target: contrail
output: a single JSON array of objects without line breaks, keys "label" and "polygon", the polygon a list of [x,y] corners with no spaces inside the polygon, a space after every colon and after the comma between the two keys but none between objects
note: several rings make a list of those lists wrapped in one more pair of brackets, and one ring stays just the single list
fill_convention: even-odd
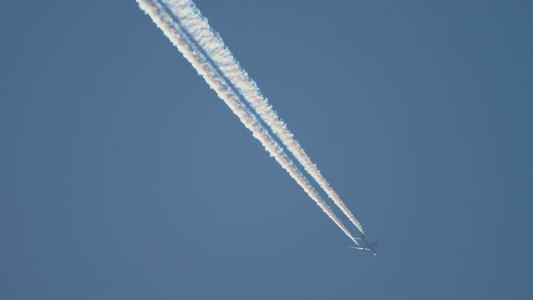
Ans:
[{"label": "contrail", "polygon": [[168,11],[165,6],[154,0],[137,0],[141,9],[147,13],[157,25],[204,79],[217,94],[230,108],[239,118],[244,125],[252,132],[254,137],[258,139],[265,148],[317,204],[335,223],[354,243],[358,244],[356,240],[336,216],[331,209],[320,197],[309,182],[305,178],[278,144],[262,126],[255,117],[242,103],[225,79],[201,52],[195,43],[189,39],[187,33],[183,31],[179,20]]},{"label": "contrail", "polygon": [[198,45],[204,50],[216,66],[220,69],[223,74],[240,93],[249,104],[258,114],[261,118],[271,129],[304,168],[357,228],[363,233],[363,228],[337,194],[310,159],[298,142],[294,139],[293,135],[287,128],[285,124],[277,115],[269,104],[267,99],[263,97],[255,82],[248,76],[247,72],[243,69],[223,42],[219,35],[213,30],[192,1],[188,0],[162,0],[183,25],[185,31],[187,31]]}]

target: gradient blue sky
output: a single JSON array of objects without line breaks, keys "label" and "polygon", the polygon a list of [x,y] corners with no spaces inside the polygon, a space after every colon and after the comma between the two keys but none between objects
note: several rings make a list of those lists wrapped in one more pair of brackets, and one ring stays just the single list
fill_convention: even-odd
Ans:
[{"label": "gradient blue sky", "polygon": [[1,299],[355,299],[532,299],[532,268],[533,124],[532,1],[350,1],[270,0],[196,0],[197,5],[269,99],[310,156],[373,239],[385,234],[378,257],[349,249],[350,241],[267,153],[133,1],[6,1],[0,24],[0,292]]}]

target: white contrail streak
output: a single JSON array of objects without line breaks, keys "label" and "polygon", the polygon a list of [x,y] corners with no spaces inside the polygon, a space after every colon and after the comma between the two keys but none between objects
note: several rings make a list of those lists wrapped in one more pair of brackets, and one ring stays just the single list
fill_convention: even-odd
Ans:
[{"label": "white contrail streak", "polygon": [[233,56],[220,37],[209,25],[207,19],[203,17],[192,1],[188,0],[162,0],[166,5],[179,20],[184,28],[194,40],[208,55],[223,74],[240,93],[249,104],[258,114],[261,118],[271,129],[304,168],[357,228],[363,233],[363,228],[340,198],[310,159],[303,149],[295,139],[284,123],[277,115],[269,104],[266,98],[262,96],[256,84],[248,75]]},{"label": "white contrail streak", "polygon": [[239,118],[244,125],[252,132],[254,137],[258,139],[266,149],[317,204],[335,223],[353,242],[357,244],[356,240],[335,215],[326,203],[322,200],[318,194],[283,151],[283,150],[241,102],[239,98],[225,81],[224,77],[218,73],[216,69],[199,51],[196,47],[196,44],[188,38],[187,34],[184,33],[176,16],[171,15],[165,7],[155,0],[137,0],[141,9],[147,13],[157,25],[204,79],[217,94],[230,108]]}]

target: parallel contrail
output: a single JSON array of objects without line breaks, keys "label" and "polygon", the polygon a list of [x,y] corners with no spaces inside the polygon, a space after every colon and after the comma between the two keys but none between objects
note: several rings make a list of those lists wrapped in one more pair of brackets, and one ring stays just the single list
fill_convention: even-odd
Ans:
[{"label": "parallel contrail", "polygon": [[318,194],[293,163],[287,156],[279,145],[261,125],[255,117],[242,103],[231,87],[226,81],[223,75],[219,73],[217,67],[213,66],[209,59],[205,57],[197,47],[196,43],[190,39],[187,33],[183,31],[181,20],[176,16],[171,14],[165,6],[155,0],[137,0],[141,9],[147,13],[157,25],[204,79],[217,94],[230,108],[239,118],[242,122],[262,144],[265,148],[317,204],[335,223],[354,243],[358,244],[356,240],[335,215],[328,205],[322,200]]},{"label": "parallel contrail", "polygon": [[224,44],[219,35],[213,30],[191,0],[163,0],[162,1],[180,21],[185,30],[194,40],[205,51],[216,66],[220,69],[223,74],[240,93],[249,104],[258,114],[261,118],[271,129],[304,168],[357,228],[363,233],[363,228],[340,198],[310,159],[298,142],[293,138],[293,134],[289,131],[284,123],[273,110],[265,97],[263,97],[255,82],[250,78],[246,72],[240,65],[229,50]]}]

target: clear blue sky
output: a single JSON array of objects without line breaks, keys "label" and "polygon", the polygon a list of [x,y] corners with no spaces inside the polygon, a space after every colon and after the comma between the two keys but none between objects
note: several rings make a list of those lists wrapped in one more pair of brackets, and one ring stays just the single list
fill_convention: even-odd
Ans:
[{"label": "clear blue sky", "polygon": [[378,257],[349,249],[350,241],[267,153],[133,1],[28,1],[6,1],[0,28],[0,299],[355,299],[531,299],[532,272],[533,124],[532,1],[361,1],[269,0],[194,1],[273,105],[333,187],[362,224],[371,240],[385,234]]}]

